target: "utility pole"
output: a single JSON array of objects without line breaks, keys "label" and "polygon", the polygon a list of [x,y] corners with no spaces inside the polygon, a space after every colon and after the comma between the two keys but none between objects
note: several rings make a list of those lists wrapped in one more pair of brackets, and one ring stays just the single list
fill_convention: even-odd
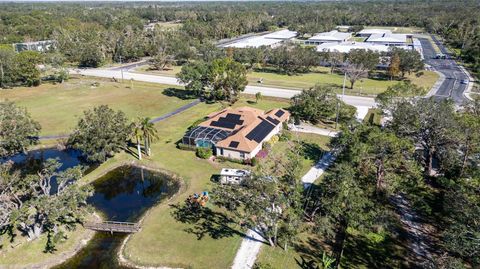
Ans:
[{"label": "utility pole", "polygon": [[121,67],[120,66],[121,74],[122,84],[124,81],[123,69],[122,64],[122,56],[119,56],[120,63]]},{"label": "utility pole", "polygon": [[[336,117],[335,128],[336,130],[338,126],[339,114],[340,104],[338,100],[337,102]],[[345,90],[346,82],[346,73],[345,71],[343,83],[342,92],[341,100],[344,101]]]}]

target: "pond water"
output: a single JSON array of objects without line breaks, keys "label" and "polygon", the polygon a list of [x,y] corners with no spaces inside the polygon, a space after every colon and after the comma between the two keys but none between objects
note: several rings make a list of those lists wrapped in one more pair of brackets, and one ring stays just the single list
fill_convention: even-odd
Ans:
[{"label": "pond water", "polygon": [[[134,222],[138,221],[146,210],[176,193],[180,187],[179,182],[164,174],[132,166],[122,166],[109,172],[92,183],[95,192],[93,196],[88,199],[88,203],[94,207],[104,220]],[[69,260],[54,268],[126,268],[119,265],[117,261],[117,252],[123,241],[127,235],[97,232],[84,248]],[[58,158],[62,166],[59,170],[64,170],[79,165],[83,165],[80,152],[70,150],[62,151],[55,149],[43,149],[29,152],[28,154],[19,154],[6,159],[0,159],[0,163],[10,160],[14,161],[15,165],[32,169],[42,161],[51,158]]]},{"label": "pond water", "polygon": [[[88,202],[95,207],[105,220],[137,222],[144,212],[157,203],[169,197],[178,191],[179,183],[166,175],[131,166],[122,166],[108,173],[93,183],[95,194],[89,198]],[[126,268],[119,266],[116,253],[127,234],[114,234],[97,232],[92,240],[76,255],[71,259],[56,268]]]}]

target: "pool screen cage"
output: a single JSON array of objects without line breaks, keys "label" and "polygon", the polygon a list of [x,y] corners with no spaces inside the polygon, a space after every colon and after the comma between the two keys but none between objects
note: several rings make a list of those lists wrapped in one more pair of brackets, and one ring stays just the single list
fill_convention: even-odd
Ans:
[{"label": "pool screen cage", "polygon": [[182,141],[183,144],[200,147],[211,147],[216,144],[216,142],[220,141],[224,139],[229,136],[231,132],[224,130],[209,127],[197,126],[189,131],[183,136]]}]

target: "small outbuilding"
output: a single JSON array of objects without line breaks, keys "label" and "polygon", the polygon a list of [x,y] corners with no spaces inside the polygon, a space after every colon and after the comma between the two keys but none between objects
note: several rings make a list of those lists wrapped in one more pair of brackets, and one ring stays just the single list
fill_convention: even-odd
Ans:
[{"label": "small outbuilding", "polygon": [[220,183],[223,184],[240,184],[246,179],[250,177],[251,175],[250,171],[246,170],[239,169],[223,168],[220,173]]}]

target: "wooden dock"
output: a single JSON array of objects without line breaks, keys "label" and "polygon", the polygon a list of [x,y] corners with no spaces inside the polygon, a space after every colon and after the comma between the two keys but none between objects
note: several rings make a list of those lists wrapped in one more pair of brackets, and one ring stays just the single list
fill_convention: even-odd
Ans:
[{"label": "wooden dock", "polygon": [[102,221],[104,222],[88,222],[84,224],[84,227],[91,230],[108,232],[112,233],[116,232],[117,233],[134,233],[139,231],[140,229],[140,224],[138,223],[124,222],[106,221]]}]

